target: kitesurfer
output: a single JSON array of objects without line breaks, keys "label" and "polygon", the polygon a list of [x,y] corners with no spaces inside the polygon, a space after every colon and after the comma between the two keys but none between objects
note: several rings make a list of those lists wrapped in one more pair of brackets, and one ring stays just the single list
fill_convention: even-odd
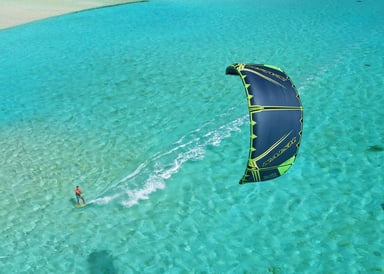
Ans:
[{"label": "kitesurfer", "polygon": [[82,192],[83,193],[81,189],[80,190],[79,186],[76,186],[75,192],[77,201],[77,204],[80,205],[80,198],[83,202],[83,204],[86,204],[85,200],[82,196]]}]

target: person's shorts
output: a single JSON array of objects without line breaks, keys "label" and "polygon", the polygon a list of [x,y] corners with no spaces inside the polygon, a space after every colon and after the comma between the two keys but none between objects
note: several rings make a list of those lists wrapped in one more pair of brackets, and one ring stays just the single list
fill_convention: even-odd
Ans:
[{"label": "person's shorts", "polygon": [[76,193],[76,198],[79,199],[83,198],[80,196],[82,195],[77,194]]}]

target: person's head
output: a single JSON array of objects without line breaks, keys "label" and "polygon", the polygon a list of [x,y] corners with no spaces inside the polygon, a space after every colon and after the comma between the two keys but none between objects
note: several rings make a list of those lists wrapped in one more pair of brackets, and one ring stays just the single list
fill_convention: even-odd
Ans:
[{"label": "person's head", "polygon": [[76,186],[76,188],[79,188],[79,186]]}]

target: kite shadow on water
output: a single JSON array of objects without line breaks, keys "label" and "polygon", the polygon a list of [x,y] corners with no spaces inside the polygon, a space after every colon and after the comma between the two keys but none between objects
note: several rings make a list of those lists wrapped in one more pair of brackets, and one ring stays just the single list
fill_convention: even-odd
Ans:
[{"label": "kite shadow on water", "polygon": [[369,152],[380,152],[384,151],[384,147],[380,145],[372,145],[368,147],[367,150]]},{"label": "kite shadow on water", "polygon": [[88,261],[89,269],[89,273],[96,274],[100,274],[104,273],[113,274],[118,273],[118,272],[114,265],[114,262],[112,254],[107,250],[101,250],[99,251],[95,251],[89,254],[87,261]]}]

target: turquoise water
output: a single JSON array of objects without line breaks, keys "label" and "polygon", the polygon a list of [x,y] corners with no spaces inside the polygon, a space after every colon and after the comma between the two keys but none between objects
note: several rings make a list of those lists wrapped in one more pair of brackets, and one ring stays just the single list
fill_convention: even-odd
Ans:
[{"label": "turquoise water", "polygon": [[[384,212],[381,206],[384,201],[382,166],[384,158],[383,93],[384,49],[384,4],[377,1],[314,1],[252,0],[200,1],[155,0],[145,3],[124,5],[70,14],[0,31],[0,215],[0,273],[361,273],[384,273]],[[305,110],[302,145],[295,165],[282,177],[265,183],[238,185],[248,159],[249,132],[246,102],[241,80],[224,74],[226,66],[235,62],[272,64],[284,68],[298,87]],[[74,188],[80,185],[90,206],[75,210]]]}]

